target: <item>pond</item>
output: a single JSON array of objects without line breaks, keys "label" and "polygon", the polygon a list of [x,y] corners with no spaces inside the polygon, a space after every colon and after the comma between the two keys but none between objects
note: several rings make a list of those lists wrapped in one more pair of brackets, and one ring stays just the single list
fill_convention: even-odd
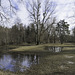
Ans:
[{"label": "pond", "polygon": [[[18,53],[4,53],[6,54],[1,53],[0,56],[0,69],[5,71],[9,70],[7,71],[18,72],[16,71],[24,72],[25,71],[34,65],[36,65],[40,63],[41,56],[42,56],[49,55],[45,53],[44,55],[40,54],[42,55],[35,53],[37,54],[30,54],[32,53],[28,54],[26,54],[22,53],[24,54]],[[45,47],[45,51],[46,49],[48,53],[52,52],[61,52],[62,48],[63,47]],[[48,52],[48,51],[49,51],[50,52]]]},{"label": "pond", "polygon": [[8,70],[13,72],[17,72],[18,71],[23,72],[27,69],[31,67],[31,65],[34,65],[39,64],[39,56],[35,54],[0,54],[0,69],[4,70],[4,71]]},{"label": "pond", "polygon": [[46,45],[45,50],[52,52],[61,52],[63,48],[64,47],[59,47],[51,46],[47,46]]}]

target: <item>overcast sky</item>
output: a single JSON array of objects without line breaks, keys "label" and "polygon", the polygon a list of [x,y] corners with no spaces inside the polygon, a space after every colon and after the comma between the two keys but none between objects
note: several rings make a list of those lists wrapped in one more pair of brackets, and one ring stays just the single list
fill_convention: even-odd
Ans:
[{"label": "overcast sky", "polygon": [[59,20],[65,19],[70,25],[70,29],[74,28],[72,27],[75,26],[74,21],[74,16],[73,18],[75,11],[75,2],[74,4],[75,0],[53,0],[57,2],[57,6],[58,5],[56,10],[58,11],[57,14],[58,21]]},{"label": "overcast sky", "polygon": [[[56,15],[55,13],[57,20],[58,21],[64,19],[70,24],[70,29],[74,28],[72,27],[75,26],[74,21],[75,20],[72,16],[74,15],[75,11],[75,2],[74,4],[75,0],[51,0],[53,1],[57,4],[56,9]],[[22,2],[18,0],[11,0],[13,5],[16,7],[17,13],[17,17],[21,19],[22,23],[27,25],[28,24],[30,23],[29,16],[29,15],[25,7],[24,2]],[[13,25],[13,23],[16,19],[16,17],[14,14],[13,17],[11,15],[11,19],[10,21]],[[7,3],[6,0],[2,0],[2,4],[5,5],[9,5],[8,1]],[[28,0],[24,0],[26,1]],[[18,1],[18,2],[17,3],[17,1]],[[11,25],[10,24],[10,26],[11,26]]]}]

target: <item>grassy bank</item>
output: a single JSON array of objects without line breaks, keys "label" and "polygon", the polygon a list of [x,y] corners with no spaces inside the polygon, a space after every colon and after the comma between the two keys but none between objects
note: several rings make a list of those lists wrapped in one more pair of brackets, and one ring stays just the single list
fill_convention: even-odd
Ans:
[{"label": "grassy bank", "polygon": [[9,51],[10,50],[15,49],[21,46],[15,45],[3,45],[5,46],[0,46],[0,53],[5,53]]},{"label": "grassy bank", "polygon": [[63,48],[68,50],[70,46],[72,48],[70,49],[75,49],[75,44],[72,44],[68,43],[62,44],[56,43],[58,44],[44,44],[31,46],[21,46],[17,48],[10,50],[9,51],[17,52],[20,51],[30,51],[28,52],[32,51],[36,51],[34,52],[40,51],[44,51],[44,48],[47,46],[54,46],[65,47],[67,48]]}]

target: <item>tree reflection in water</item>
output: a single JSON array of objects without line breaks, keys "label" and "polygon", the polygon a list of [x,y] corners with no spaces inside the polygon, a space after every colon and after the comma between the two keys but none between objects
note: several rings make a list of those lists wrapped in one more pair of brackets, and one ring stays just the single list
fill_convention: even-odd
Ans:
[{"label": "tree reflection in water", "polygon": [[51,52],[61,52],[63,47],[57,47],[53,46],[55,47],[51,46],[47,46],[46,45],[45,50],[47,50]]}]

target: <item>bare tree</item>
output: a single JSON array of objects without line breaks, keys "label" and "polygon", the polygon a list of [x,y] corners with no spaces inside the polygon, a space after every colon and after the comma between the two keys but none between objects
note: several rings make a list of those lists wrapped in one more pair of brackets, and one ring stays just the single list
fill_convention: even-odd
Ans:
[{"label": "bare tree", "polygon": [[[49,22],[51,18],[54,13],[54,12],[56,5],[54,5],[54,3],[52,1],[48,0],[44,0],[44,3],[43,0],[42,1],[38,0],[34,1],[35,0],[32,0],[30,4],[30,1],[27,5],[27,9],[30,15],[31,20],[33,21],[36,27],[36,44],[38,45],[40,42],[40,38],[43,33],[41,32],[43,32],[49,28],[50,27],[50,23],[48,26],[47,24],[48,20]],[[44,29],[45,26],[46,29]]]},{"label": "bare tree", "polygon": [[8,22],[9,22],[9,18],[10,18],[12,14],[16,14],[16,8],[13,4],[12,0],[6,0],[7,4],[5,6],[3,3],[4,0],[0,0],[0,25],[2,22],[2,24],[7,21]]}]

